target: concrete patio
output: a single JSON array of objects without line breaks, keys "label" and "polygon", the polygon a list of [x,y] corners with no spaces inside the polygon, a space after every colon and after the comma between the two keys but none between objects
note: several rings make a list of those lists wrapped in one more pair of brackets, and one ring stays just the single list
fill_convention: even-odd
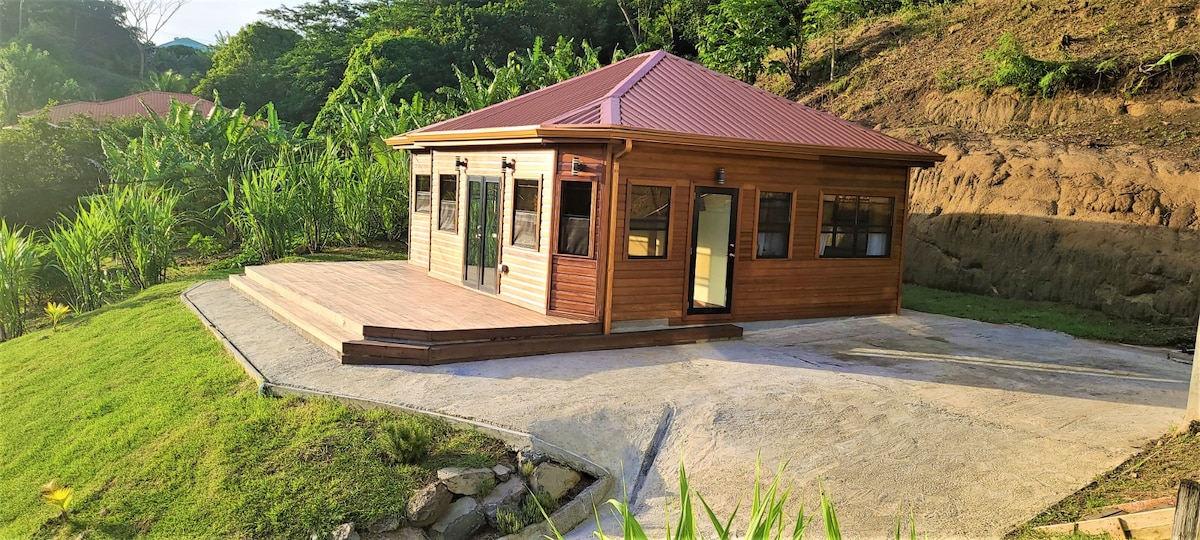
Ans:
[{"label": "concrete patio", "polygon": [[620,473],[632,491],[656,432],[666,433],[635,502],[644,525],[659,524],[676,488],[679,460],[686,462],[692,484],[718,510],[727,514],[740,500],[747,509],[758,455],[769,478],[779,462],[789,461],[785,482],[813,509],[819,478],[835,501],[844,531],[853,538],[884,538],[898,515],[914,510],[919,529],[933,538],[995,538],[1115,465],[1182,420],[1190,366],[1167,359],[1162,351],[1095,343],[1050,332],[909,312],[904,315],[748,325],[742,341],[508,359],[432,367],[344,365],[219,281],[189,290],[187,297],[271,382],[427,409],[531,433]]}]

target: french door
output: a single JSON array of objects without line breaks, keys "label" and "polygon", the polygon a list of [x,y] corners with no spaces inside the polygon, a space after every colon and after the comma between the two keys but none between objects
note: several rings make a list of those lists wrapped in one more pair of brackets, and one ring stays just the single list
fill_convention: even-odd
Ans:
[{"label": "french door", "polygon": [[486,292],[498,293],[498,270],[501,215],[500,213],[501,177],[475,176],[468,176],[467,224],[463,283]]}]

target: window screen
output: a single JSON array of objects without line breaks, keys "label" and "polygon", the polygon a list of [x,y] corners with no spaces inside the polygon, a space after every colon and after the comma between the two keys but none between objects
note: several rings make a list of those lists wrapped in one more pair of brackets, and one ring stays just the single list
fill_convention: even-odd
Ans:
[{"label": "window screen", "polygon": [[770,192],[764,191],[759,194],[757,241],[757,258],[787,258],[789,253],[790,233],[792,206],[792,194],[783,192]]},{"label": "window screen", "polygon": [[879,197],[844,195],[824,195],[822,203],[822,221],[820,243],[820,257],[825,258],[856,258],[889,257],[890,251],[894,205],[894,199],[889,197]]},{"label": "window screen", "polygon": [[592,214],[592,192],[593,186],[591,182],[563,181],[560,190],[558,248],[558,253],[583,256],[590,256],[590,245]]},{"label": "window screen", "polygon": [[670,212],[671,188],[659,186],[643,186],[631,185],[629,207],[630,217],[628,237],[628,256],[632,258],[665,258],[667,254],[667,246]]},{"label": "window screen", "polygon": [[513,214],[512,245],[537,249],[538,241],[539,215],[538,211],[539,193],[539,180],[516,179],[514,189]]},{"label": "window screen", "polygon": [[431,208],[431,175],[415,175],[414,190],[415,195],[414,200],[414,211],[426,213],[430,212]]},{"label": "window screen", "polygon": [[458,177],[455,175],[440,175],[439,198],[439,230],[453,232],[457,232],[458,219],[457,214],[458,207],[457,202],[457,189]]}]

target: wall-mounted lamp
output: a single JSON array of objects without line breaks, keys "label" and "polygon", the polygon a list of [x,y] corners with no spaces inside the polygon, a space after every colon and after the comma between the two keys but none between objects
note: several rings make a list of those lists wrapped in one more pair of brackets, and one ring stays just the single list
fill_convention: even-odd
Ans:
[{"label": "wall-mounted lamp", "polygon": [[468,165],[468,161],[460,156],[455,156],[455,167],[461,169],[465,169]]},{"label": "wall-mounted lamp", "polygon": [[716,174],[716,180],[717,184],[721,185],[725,185],[725,168],[718,168]]},{"label": "wall-mounted lamp", "polygon": [[509,160],[505,157],[501,157],[501,169],[502,171],[507,168],[515,171],[515,160]]},{"label": "wall-mounted lamp", "polygon": [[579,157],[574,157],[572,160],[572,165],[571,172],[572,176],[578,176],[580,172],[586,171],[587,170],[586,166],[582,164]]}]

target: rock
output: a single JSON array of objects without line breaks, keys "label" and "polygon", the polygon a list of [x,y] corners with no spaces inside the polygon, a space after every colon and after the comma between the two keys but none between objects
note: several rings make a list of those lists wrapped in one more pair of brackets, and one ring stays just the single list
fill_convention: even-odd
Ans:
[{"label": "rock", "polygon": [[965,25],[962,23],[957,23],[952,25],[948,28],[946,32],[948,35],[952,35],[964,29]]},{"label": "rock", "polygon": [[544,463],[535,469],[530,482],[534,490],[544,490],[552,497],[557,500],[571,490],[581,479],[580,474],[572,469],[551,463]]},{"label": "rock", "polygon": [[503,465],[497,465],[492,468],[493,472],[502,482],[508,480],[511,475],[513,470],[507,466]]},{"label": "rock", "polygon": [[405,527],[394,531],[374,534],[370,535],[370,540],[430,540],[429,537],[423,529],[412,527]]},{"label": "rock", "polygon": [[444,540],[466,540],[486,524],[482,506],[472,497],[463,497],[452,503],[446,513],[435,523],[430,528],[430,532],[437,538]]},{"label": "rock", "polygon": [[1166,22],[1166,32],[1174,32],[1180,29],[1184,24],[1184,18],[1176,16],[1168,18]]},{"label": "rock", "polygon": [[531,449],[526,449],[518,452],[517,456],[518,460],[518,467],[522,466],[524,463],[529,462],[536,466],[548,461],[548,457],[543,453],[539,451]]},{"label": "rock", "polygon": [[504,508],[515,510],[519,508],[528,490],[524,480],[519,477],[514,477],[498,486],[486,497],[481,502],[484,513],[489,524],[494,528],[498,528],[496,517],[498,510]]},{"label": "rock", "polygon": [[330,540],[359,540],[359,535],[355,530],[355,524],[351,522],[349,523],[345,523],[335,528],[330,534]]},{"label": "rock", "polygon": [[438,483],[430,485],[415,493],[410,500],[407,509],[408,520],[410,525],[422,527],[433,523],[445,513],[453,497],[449,490],[442,484]]},{"label": "rock", "polygon": [[377,519],[368,526],[368,530],[373,533],[389,532],[398,529],[400,524],[398,517],[391,514],[387,514]]},{"label": "rock", "polygon": [[438,477],[450,492],[462,495],[476,495],[486,483],[495,481],[495,476],[492,470],[484,468],[474,469],[452,468],[444,468],[437,472]]}]

